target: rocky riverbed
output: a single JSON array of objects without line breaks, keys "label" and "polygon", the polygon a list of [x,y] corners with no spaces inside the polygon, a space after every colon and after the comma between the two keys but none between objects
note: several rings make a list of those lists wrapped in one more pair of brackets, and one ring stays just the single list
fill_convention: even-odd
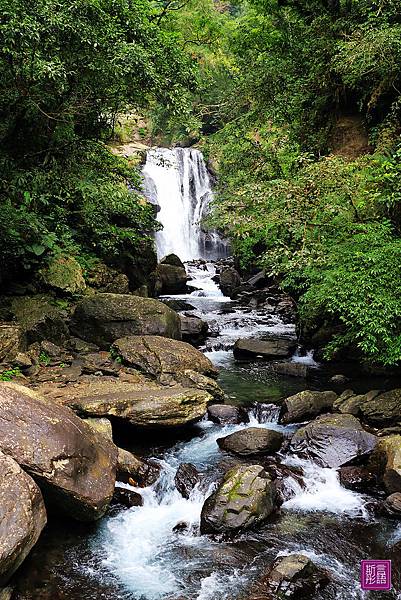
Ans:
[{"label": "rocky riverbed", "polygon": [[319,366],[308,349],[300,348],[296,333],[296,305],[261,274],[242,282],[230,261],[188,263],[185,270],[176,257],[170,257],[158,266],[159,291],[170,295],[157,299],[106,291],[82,297],[67,314],[41,298],[8,299],[15,318],[0,324],[3,372],[18,374],[12,381],[0,383],[0,461],[3,474],[0,543],[0,576],[4,597],[16,600],[77,600],[84,597],[114,600],[288,598],[363,598],[359,585],[359,561],[364,558],[393,558],[393,591],[382,597],[396,598],[400,592],[401,494],[401,389],[394,380],[355,378]]}]

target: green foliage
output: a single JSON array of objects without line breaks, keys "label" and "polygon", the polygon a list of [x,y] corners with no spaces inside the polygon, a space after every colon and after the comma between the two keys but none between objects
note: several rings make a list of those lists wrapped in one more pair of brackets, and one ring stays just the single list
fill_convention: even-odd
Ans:
[{"label": "green foliage", "polygon": [[39,363],[44,366],[48,366],[50,364],[51,360],[47,353],[43,351],[41,351],[39,357]]},{"label": "green foliage", "polygon": [[22,375],[22,374],[19,367],[17,367],[13,369],[6,370],[0,373],[0,381],[6,382],[11,381],[15,378],[23,376]]}]

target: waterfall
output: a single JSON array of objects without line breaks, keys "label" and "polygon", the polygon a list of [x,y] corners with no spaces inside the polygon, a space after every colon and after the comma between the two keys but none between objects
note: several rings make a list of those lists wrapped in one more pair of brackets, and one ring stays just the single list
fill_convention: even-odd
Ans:
[{"label": "waterfall", "polygon": [[198,150],[191,148],[156,148],[148,151],[143,171],[145,193],[151,203],[158,207],[158,220],[164,228],[155,235],[157,251],[159,258],[171,253],[178,255],[183,261],[191,260],[200,258],[214,260],[228,255],[228,244],[220,237],[216,231],[205,231],[202,227],[202,219],[207,215],[210,202],[213,196],[210,177],[202,153]]}]

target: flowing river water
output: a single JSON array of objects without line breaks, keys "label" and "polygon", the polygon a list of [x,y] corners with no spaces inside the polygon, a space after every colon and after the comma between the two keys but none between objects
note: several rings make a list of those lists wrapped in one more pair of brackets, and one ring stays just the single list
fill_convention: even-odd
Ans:
[{"label": "flowing river water", "polygon": [[[325,468],[282,451],[275,459],[287,469],[282,488],[285,500],[278,514],[262,525],[229,539],[200,535],[199,522],[203,503],[225,471],[240,460],[219,450],[216,439],[250,424],[219,426],[205,419],[188,430],[169,436],[140,437],[134,433],[125,446],[160,462],[162,468],[159,480],[151,487],[138,489],[144,500],[144,506],[123,510],[115,509],[99,523],[90,526],[65,524],[54,519],[25,565],[17,582],[16,600],[246,600],[252,584],[277,556],[301,552],[329,571],[331,583],[314,598],[326,600],[374,599],[379,594],[361,592],[359,582],[359,560],[370,558],[391,558],[393,562],[393,591],[380,593],[380,598],[401,598],[401,527],[396,521],[375,516],[372,506],[376,499],[341,488],[336,470]],[[301,357],[295,354],[292,360],[306,362],[315,368],[316,376],[307,383],[301,379],[274,375],[263,362],[235,362],[231,349],[236,339],[262,333],[295,337],[295,326],[284,322],[276,315],[240,306],[224,296],[213,279],[215,272],[214,262],[187,262],[193,292],[179,296],[193,306],[193,312],[209,322],[210,334],[202,350],[221,369],[219,381],[233,404],[243,406],[249,415],[251,426],[280,430],[288,438],[298,426],[278,424],[278,411],[273,402],[305,388],[322,389],[327,385],[311,355]],[[175,488],[174,477],[178,466],[184,462],[194,464],[202,475],[200,484],[193,491],[189,499],[184,499]],[[186,259],[193,259],[200,246],[188,251]],[[176,524],[187,523],[186,530],[174,531]],[[293,469],[302,474],[303,484],[297,476],[291,474]],[[221,253],[226,246],[217,240]]]}]

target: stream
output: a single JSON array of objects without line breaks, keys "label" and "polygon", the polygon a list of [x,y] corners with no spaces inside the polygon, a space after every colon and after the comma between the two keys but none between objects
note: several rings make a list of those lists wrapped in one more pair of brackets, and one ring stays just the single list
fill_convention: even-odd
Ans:
[{"label": "stream", "polygon": [[[202,349],[212,362],[220,368],[219,382],[233,404],[243,407],[249,413],[250,424],[219,426],[205,419],[184,432],[149,440],[138,436],[126,442],[125,447],[161,462],[162,470],[159,480],[150,487],[137,489],[125,484],[117,484],[137,490],[144,498],[144,506],[123,510],[113,509],[101,522],[90,526],[60,522],[54,519],[22,569],[17,585],[17,600],[239,600],[246,600],[250,587],[277,556],[301,552],[328,571],[332,582],[314,598],[325,600],[347,600],[379,597],[359,590],[359,560],[371,558],[391,558],[393,562],[393,592],[380,592],[380,599],[401,598],[401,526],[391,519],[377,518],[371,508],[375,498],[341,488],[336,470],[325,468],[282,451],[276,458],[277,462],[302,471],[304,486],[290,473],[283,481],[285,501],[278,514],[256,528],[230,538],[199,535],[199,521],[202,504],[227,469],[242,461],[219,450],[216,439],[248,426],[277,429],[288,438],[299,425],[278,425],[278,409],[271,403],[304,389],[327,389],[327,380],[312,355],[300,356],[296,353],[291,360],[306,362],[317,372],[311,381],[274,374],[265,363],[258,361],[236,362],[231,349],[238,338],[269,333],[295,337],[295,326],[284,322],[276,315],[241,306],[223,295],[213,278],[216,272],[215,261],[227,256],[227,244],[215,234],[212,241],[202,234],[198,244],[186,243],[195,234],[185,230],[192,218],[181,213],[179,246],[185,255],[187,272],[191,279],[188,293],[173,298],[187,301],[194,308],[190,311],[208,322],[210,334]],[[168,167],[155,164],[156,154],[152,154],[145,168],[148,190],[152,188],[155,202],[174,197],[199,214],[199,195],[212,194],[204,164],[194,150],[164,151],[156,156],[171,160]],[[201,481],[186,501],[175,488],[174,475],[182,462],[193,463],[202,474]],[[157,238],[159,255],[176,250],[175,244],[165,238]],[[172,531],[182,521],[188,525],[184,531]],[[174,173],[167,172],[175,160]],[[369,390],[369,380],[360,384]],[[191,180],[191,169],[198,173]],[[189,178],[187,187],[180,184]]]}]

